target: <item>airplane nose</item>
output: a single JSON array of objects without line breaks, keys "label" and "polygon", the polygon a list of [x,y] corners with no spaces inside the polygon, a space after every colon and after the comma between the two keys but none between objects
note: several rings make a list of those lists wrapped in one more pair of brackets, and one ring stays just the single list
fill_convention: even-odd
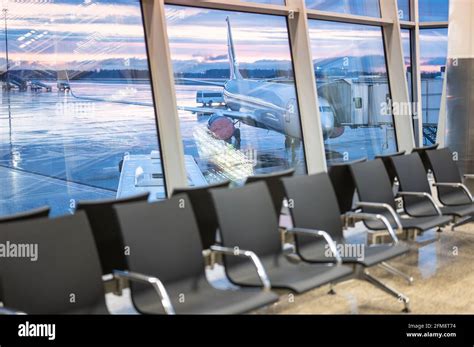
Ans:
[{"label": "airplane nose", "polygon": [[323,130],[323,134],[324,132],[327,136],[328,135],[334,130],[335,125],[334,118],[332,115],[325,112],[323,113],[321,113],[321,122]]}]

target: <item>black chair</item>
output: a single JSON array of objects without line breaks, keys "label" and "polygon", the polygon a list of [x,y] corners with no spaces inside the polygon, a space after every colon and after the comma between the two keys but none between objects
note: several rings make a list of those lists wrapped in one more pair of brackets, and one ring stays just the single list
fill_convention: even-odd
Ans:
[{"label": "black chair", "polygon": [[[278,296],[268,290],[253,289],[221,290],[214,288],[206,279],[205,268],[198,228],[189,199],[186,195],[178,195],[168,200],[152,204],[142,203],[124,204],[115,206],[119,223],[125,242],[130,248],[130,254],[127,258],[127,267],[131,272],[115,271],[116,277],[133,281],[130,287],[134,306],[140,313],[149,314],[173,313],[186,314],[235,314],[244,313],[278,301]],[[154,280],[152,288],[146,280],[150,275],[160,279]]]},{"label": "black chair", "polygon": [[126,269],[125,254],[125,250],[119,227],[113,207],[116,205],[125,204],[141,201],[147,201],[149,197],[149,193],[146,193],[126,198],[96,201],[82,201],[77,204],[76,211],[85,211],[92,229],[95,242],[99,253],[103,275],[111,274],[115,269]]},{"label": "black chair", "polygon": [[384,165],[392,185],[393,186],[395,182],[396,175],[395,170],[392,163],[391,158],[405,155],[405,151],[401,151],[395,153],[375,156],[375,159],[381,159]]},{"label": "black chair", "polygon": [[[344,237],[340,211],[335,193],[327,172],[314,175],[296,177],[284,179],[283,182],[288,198],[296,202],[291,210],[294,226],[299,229],[320,230],[328,233],[335,242],[343,249],[351,249],[347,254],[341,254],[343,264],[351,264],[355,266],[355,276],[361,280],[365,280],[398,299],[403,298],[405,305],[405,311],[409,310],[409,299],[405,296],[388,287],[371,275],[366,269],[375,265],[379,265],[392,272],[395,271],[411,282],[412,278],[398,271],[386,262],[409,252],[409,247],[400,243],[394,231],[387,220],[379,214],[373,215],[349,212],[346,217],[355,220],[375,220],[385,224],[393,239],[393,244],[373,245],[351,243]],[[327,247],[322,240],[303,234],[295,236],[296,253],[306,262],[320,263],[327,262]],[[364,267],[365,271],[358,271],[357,266]]]},{"label": "black chair", "polygon": [[[210,191],[215,203],[222,240],[223,247],[211,248],[222,253],[226,273],[231,282],[238,285],[254,287],[261,286],[261,279],[255,275],[255,267],[259,268],[259,273],[265,273],[273,288],[286,289],[297,293],[301,293],[326,284],[340,280],[352,274],[352,268],[340,265],[340,258],[336,264],[323,264],[295,263],[288,260],[283,252],[279,232],[279,228],[271,196],[265,182],[257,182],[243,187],[230,190],[218,189]],[[325,238],[337,256],[338,253],[329,235],[322,232],[294,229],[288,229],[287,233],[302,234],[309,234],[316,238]],[[231,256],[237,253],[243,257],[240,258]],[[332,262],[333,258],[326,261]]]},{"label": "black chair", "polygon": [[47,217],[49,216],[50,208],[48,207],[41,207],[36,209],[20,213],[13,215],[2,217],[0,219],[0,224],[27,220],[40,218]]},{"label": "black chair", "polygon": [[[0,275],[3,304],[10,309],[16,310],[30,314],[108,314],[106,303],[100,263],[90,227],[86,216],[82,211],[75,215],[56,219],[49,219],[45,218],[2,224],[0,235],[0,243],[14,245],[28,245],[31,258],[6,257],[1,260]],[[37,258],[34,262],[34,249],[37,245]]]},{"label": "black chair", "polygon": [[[447,148],[440,149],[426,152],[427,157],[436,182],[434,185],[437,189],[439,199],[442,204],[448,206],[456,206],[470,204],[474,202],[473,196],[467,187],[463,183],[463,178],[458,167],[453,159],[452,152]],[[474,178],[474,175],[464,175],[465,180]]]},{"label": "black chair", "polygon": [[285,194],[283,186],[281,182],[281,178],[289,177],[293,176],[295,171],[293,168],[288,170],[271,174],[259,175],[251,176],[247,178],[245,184],[249,184],[261,181],[265,182],[268,188],[271,195],[272,201],[277,217],[279,217],[281,213],[284,197],[285,199]]},{"label": "black chair", "polygon": [[430,162],[427,153],[429,151],[437,150],[439,146],[439,144],[435,144],[430,146],[413,148],[412,153],[418,153],[423,163],[426,172],[428,173],[431,168]]},{"label": "black chair", "polygon": [[435,214],[451,215],[462,219],[470,217],[474,214],[474,204],[470,203],[462,205],[446,206],[438,207],[431,195],[431,188],[421,159],[417,152],[412,154],[397,158],[393,158],[393,164],[399,179],[401,191],[398,194],[404,198],[404,207],[407,214],[414,216],[429,216]]},{"label": "black chair", "polygon": [[[390,224],[400,232],[403,230],[410,232],[414,230],[421,232],[437,227],[440,228],[450,223],[453,219],[448,216],[441,216],[437,214],[430,216],[423,217],[401,218],[397,212],[390,180],[383,163],[379,158],[365,163],[358,163],[351,166],[351,171],[355,181],[359,198],[358,206],[362,208],[363,212],[370,213],[379,213],[389,220]],[[364,221],[365,225],[370,229],[375,230],[382,230],[387,228],[379,221]]]},{"label": "black chair", "polygon": [[222,183],[201,187],[184,188],[174,189],[172,193],[172,197],[178,194],[186,194],[189,198],[197,222],[203,249],[209,249],[212,245],[216,244],[216,238],[218,225],[217,218],[213,201],[209,191],[215,188],[223,188],[228,187],[230,182],[227,181]]},{"label": "black chair", "polygon": [[340,163],[333,164],[329,167],[328,171],[331,182],[334,188],[338,203],[339,209],[341,213],[345,213],[353,210],[354,203],[354,199],[356,191],[355,183],[351,174],[350,169],[350,165],[361,162],[368,161],[364,158],[355,161]]}]

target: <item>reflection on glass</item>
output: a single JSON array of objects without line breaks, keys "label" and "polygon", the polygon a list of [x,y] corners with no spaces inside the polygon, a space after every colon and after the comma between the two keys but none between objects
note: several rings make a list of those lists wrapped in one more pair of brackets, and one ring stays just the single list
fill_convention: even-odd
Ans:
[{"label": "reflection on glass", "polygon": [[441,29],[424,29],[420,30],[420,61],[422,88],[422,113],[424,142],[426,145],[436,143],[436,138],[439,114],[441,102],[443,82],[446,68],[447,52],[448,29],[445,28]]},{"label": "reflection on glass", "polygon": [[398,7],[399,20],[409,21],[410,19],[410,8],[409,1],[411,0],[399,0],[397,1]]},{"label": "reflection on glass", "polygon": [[342,13],[365,16],[377,17],[381,16],[379,0],[305,0],[306,6],[308,9],[312,9],[325,11]]},{"label": "reflection on glass", "polygon": [[419,15],[420,21],[427,22],[431,22],[448,21],[449,13],[449,0],[419,0]]},{"label": "reflection on glass", "polygon": [[77,201],[120,197],[144,191],[153,191],[153,198],[164,198],[164,186],[156,128],[156,123],[148,71],[148,64],[139,2],[134,0],[127,1],[87,2],[81,0],[29,1],[5,1],[7,33],[2,32],[0,38],[9,45],[0,45],[0,78],[1,82],[0,117],[0,178],[2,185],[0,192],[0,215],[6,215],[46,205],[51,206],[53,215],[72,213]]},{"label": "reflection on glass", "polygon": [[364,157],[371,158],[379,154],[396,152],[396,142],[392,116],[390,112],[389,101],[390,97],[382,34],[382,29],[378,27],[344,23],[310,20],[310,35],[317,82],[319,99],[325,142],[327,160],[329,164],[336,161],[350,161]]},{"label": "reflection on glass", "polygon": [[409,91],[409,96],[411,100],[413,100],[412,87],[412,69],[411,46],[411,33],[409,29],[402,29],[401,31],[403,51],[404,56],[404,60]]},{"label": "reflection on glass", "polygon": [[166,5],[169,38],[175,76],[179,114],[185,153],[194,168],[191,172],[188,165],[188,176],[192,173],[201,175],[205,180],[194,184],[199,185],[221,181],[225,179],[238,182],[250,175],[279,171],[292,167],[299,173],[306,172],[299,115],[287,29],[286,19],[282,17]]}]

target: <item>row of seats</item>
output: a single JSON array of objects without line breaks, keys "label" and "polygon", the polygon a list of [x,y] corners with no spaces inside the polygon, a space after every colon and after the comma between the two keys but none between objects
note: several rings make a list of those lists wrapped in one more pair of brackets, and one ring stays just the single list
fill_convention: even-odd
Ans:
[{"label": "row of seats", "polygon": [[[369,267],[377,266],[411,279],[386,262],[410,252],[410,246],[398,238],[407,230],[423,231],[469,220],[474,212],[472,196],[464,185],[458,169],[448,149],[425,148],[408,155],[400,153],[370,161],[362,161],[332,166],[330,172],[306,176],[294,176],[292,171],[248,178],[245,186],[231,189],[227,183],[206,187],[175,190],[171,199],[149,204],[147,194],[126,199],[79,203],[75,215],[53,219],[46,218],[47,208],[0,220],[0,244],[37,244],[39,249],[38,261],[12,257],[0,260],[0,300],[4,304],[3,313],[25,312],[32,314],[109,314],[106,304],[103,277],[112,274],[119,285],[129,281],[133,306],[141,314],[235,314],[248,312],[278,302],[281,290],[300,294],[318,287],[355,278],[367,281],[403,302],[405,312],[409,311],[409,298],[386,285],[369,273]],[[343,229],[361,220],[369,230],[384,230],[391,239],[390,243],[366,246],[364,258],[339,253],[337,245],[353,243],[344,236]],[[205,252],[221,256],[227,278],[237,286],[228,290],[217,289],[206,278]],[[284,199],[288,202],[293,227],[283,229],[284,240],[292,239],[292,251],[288,252],[282,241],[279,219]],[[433,171],[442,208],[433,201],[426,170]],[[395,197],[403,197],[404,215],[399,213],[395,204]],[[395,178],[400,186],[396,196],[392,191]],[[328,257],[326,249],[331,249],[332,256]]]}]

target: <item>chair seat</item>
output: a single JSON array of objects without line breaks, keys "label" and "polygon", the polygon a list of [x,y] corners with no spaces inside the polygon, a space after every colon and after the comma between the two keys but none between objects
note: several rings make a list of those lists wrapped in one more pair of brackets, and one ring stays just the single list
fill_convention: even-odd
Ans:
[{"label": "chair seat", "polygon": [[453,215],[459,217],[465,217],[474,214],[474,204],[469,204],[454,206],[449,206],[441,207],[441,210],[444,215]]},{"label": "chair seat", "polygon": [[[421,231],[425,231],[436,227],[440,227],[448,224],[453,221],[451,216],[429,216],[427,217],[420,217],[404,218],[400,218],[403,229],[416,229]],[[377,220],[378,221],[366,221],[365,223],[368,228],[374,230],[382,230],[386,229],[384,224]],[[393,219],[389,217],[392,222],[392,226],[396,229],[396,225],[393,220]]]},{"label": "chair seat", "polygon": [[[280,256],[263,258],[262,261],[273,288],[288,289],[296,293],[302,293],[350,275],[353,271],[351,267],[320,264],[298,263],[297,264],[289,262],[283,254],[279,255]],[[247,263],[233,267],[227,274],[231,281],[238,285],[247,286],[261,286],[261,283],[256,273],[255,267],[251,263]]]},{"label": "chair seat", "polygon": [[[237,290],[222,290],[212,287],[204,277],[182,281],[165,285],[176,313],[179,314],[240,314],[248,312],[276,302],[279,298],[277,294],[259,289],[247,288],[240,288]],[[139,292],[134,293],[133,300],[136,307],[142,314],[165,314],[164,310],[157,294],[153,289],[146,289]]]},{"label": "chair seat", "polygon": [[[344,263],[353,264],[360,264],[366,267],[370,267],[372,266],[407,253],[411,249],[407,246],[402,244],[392,245],[387,244],[370,246],[363,244],[364,248],[363,258],[357,258],[355,254],[352,256],[347,256],[347,254],[341,254]],[[325,251],[324,245],[318,242],[317,243],[305,245],[299,249],[299,253],[303,256],[305,261],[312,262],[310,261],[317,262],[326,261],[329,259],[320,257]],[[358,244],[353,244],[345,242],[344,245],[360,245]],[[319,255],[319,257],[312,256],[310,254]]]}]

